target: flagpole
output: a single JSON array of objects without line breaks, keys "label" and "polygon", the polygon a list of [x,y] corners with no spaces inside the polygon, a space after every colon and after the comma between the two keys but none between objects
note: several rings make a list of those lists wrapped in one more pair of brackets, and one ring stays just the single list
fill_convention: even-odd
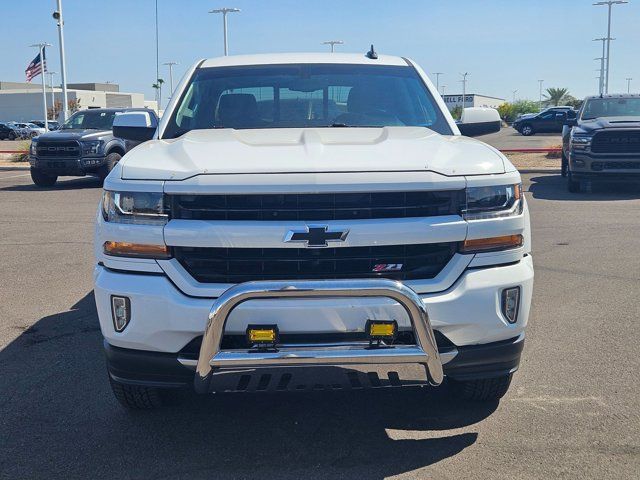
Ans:
[{"label": "flagpole", "polygon": [[39,55],[41,67],[41,71],[42,89],[43,102],[44,118],[45,130],[48,131],[47,105],[46,96],[46,83],[45,79],[46,67],[46,61],[44,55],[44,48],[51,45],[47,43],[40,43],[31,45],[31,47],[39,47]]}]

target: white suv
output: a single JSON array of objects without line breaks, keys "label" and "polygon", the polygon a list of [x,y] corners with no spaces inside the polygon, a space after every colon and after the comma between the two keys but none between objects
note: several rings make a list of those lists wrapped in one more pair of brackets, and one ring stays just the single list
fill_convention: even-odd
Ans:
[{"label": "white suv", "polygon": [[491,147],[462,135],[426,74],[411,60],[371,53],[365,54],[285,54],[227,57],[198,61],[180,82],[157,130],[146,112],[125,113],[115,118],[114,134],[134,141],[149,140],[127,153],[106,179],[96,225],[95,297],[105,346],[110,380],[117,399],[129,408],[148,408],[160,405],[172,389],[189,388],[198,391],[270,391],[378,387],[442,383],[445,377],[453,392],[478,401],[503,397],[519,364],[532,294],[533,272],[529,218],[519,173],[505,157]]}]

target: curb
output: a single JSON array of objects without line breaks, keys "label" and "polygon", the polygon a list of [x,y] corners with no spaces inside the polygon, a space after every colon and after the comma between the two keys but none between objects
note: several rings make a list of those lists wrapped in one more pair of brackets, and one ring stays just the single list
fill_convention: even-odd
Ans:
[{"label": "curb", "polygon": [[30,166],[29,165],[25,166],[21,165],[0,165],[0,171],[26,171],[30,170]]},{"label": "curb", "polygon": [[551,168],[547,169],[543,169],[541,168],[537,169],[533,168],[535,169],[518,169],[518,171],[522,174],[543,173],[557,173],[557,174],[561,173],[561,169]]}]

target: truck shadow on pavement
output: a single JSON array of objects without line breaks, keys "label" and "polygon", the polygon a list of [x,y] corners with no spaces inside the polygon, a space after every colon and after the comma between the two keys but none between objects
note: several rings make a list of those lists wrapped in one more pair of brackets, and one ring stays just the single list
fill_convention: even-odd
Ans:
[{"label": "truck shadow on pavement", "polygon": [[443,387],[436,389],[407,388],[379,391],[355,391],[272,394],[228,394],[204,396],[188,395],[183,405],[147,412],[127,412],[120,407],[112,396],[108,384],[93,293],[89,293],[68,311],[47,316],[25,330],[0,353],[0,371],[2,382],[0,393],[0,437],[4,446],[0,450],[0,470],[10,478],[249,478],[328,478],[334,476],[377,479],[419,469],[460,453],[477,441],[477,431],[448,431],[474,425],[494,413],[498,403],[470,404],[451,400]]},{"label": "truck shadow on pavement", "polygon": [[587,201],[620,201],[640,198],[640,184],[594,183],[591,192],[571,193],[567,191],[567,180],[559,175],[547,175],[532,177],[530,186],[528,191],[537,199],[554,200]]},{"label": "truck shadow on pavement", "polygon": [[32,183],[8,186],[0,189],[3,191],[45,191],[68,190],[72,190],[94,188],[102,188],[102,180],[96,177],[87,176],[85,177],[71,178],[57,181],[55,185],[51,187],[39,187]]}]

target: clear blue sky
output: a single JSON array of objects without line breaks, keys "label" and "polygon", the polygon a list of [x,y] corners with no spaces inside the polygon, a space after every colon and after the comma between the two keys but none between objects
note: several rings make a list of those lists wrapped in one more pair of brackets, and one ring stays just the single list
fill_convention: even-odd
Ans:
[{"label": "clear blue sky", "polygon": [[[345,40],[340,51],[365,52],[373,42],[379,52],[411,57],[429,73],[439,71],[447,93],[461,92],[459,72],[469,71],[468,91],[510,99],[515,88],[518,98],[538,99],[538,79],[545,79],[545,87],[567,87],[577,98],[597,92],[598,63],[592,59],[600,56],[600,43],[591,39],[606,36],[606,7],[594,7],[591,0],[391,0],[384,1],[335,0],[159,0],[160,62],[177,61],[174,80],[179,78],[187,66],[199,58],[222,55],[222,29],[220,16],[208,14],[208,10],[224,6],[240,7],[243,12],[229,16],[230,54],[297,51],[322,51],[328,49],[320,42],[331,39]],[[155,97],[151,85],[155,79],[154,0],[64,0],[68,82],[112,81],[120,84],[122,91],[144,92],[147,99]],[[25,68],[36,52],[29,44],[45,41],[55,45],[48,53],[49,70],[59,71],[57,31],[51,13],[56,5],[54,0],[1,0],[0,28],[4,42],[0,65],[0,81],[23,81]],[[631,0],[630,4],[614,7],[611,64],[611,92],[626,91],[626,77],[633,77],[632,89],[640,89],[640,0]],[[168,80],[167,68],[161,65],[161,77]]]}]

